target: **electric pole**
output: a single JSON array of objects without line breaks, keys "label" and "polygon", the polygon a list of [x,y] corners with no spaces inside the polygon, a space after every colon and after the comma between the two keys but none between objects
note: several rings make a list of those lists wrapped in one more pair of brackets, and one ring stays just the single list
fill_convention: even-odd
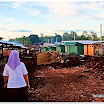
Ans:
[{"label": "electric pole", "polygon": [[56,38],[56,43],[57,41],[57,36]]},{"label": "electric pole", "polygon": [[74,33],[74,42],[75,40],[75,31]]},{"label": "electric pole", "polygon": [[100,37],[101,35],[100,39],[102,42],[102,24],[100,24]]},{"label": "electric pole", "polygon": [[62,42],[63,40],[63,34],[62,36]]}]

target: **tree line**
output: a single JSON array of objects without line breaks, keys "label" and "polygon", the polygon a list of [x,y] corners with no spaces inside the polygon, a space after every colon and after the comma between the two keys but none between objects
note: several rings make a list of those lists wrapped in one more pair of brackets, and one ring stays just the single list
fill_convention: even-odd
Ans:
[{"label": "tree line", "polygon": [[[40,37],[36,34],[32,34],[29,36],[24,36],[17,38],[18,37],[11,39],[8,40],[11,41],[15,41],[22,44],[27,44],[42,43],[48,43],[61,42],[63,39],[63,41],[67,41],[74,40],[75,37],[75,40],[91,40],[96,41],[100,40],[100,39],[95,32],[90,32],[90,35],[87,31],[83,31],[83,32],[81,36],[77,35],[77,33],[72,31],[70,32],[72,33],[64,32],[62,36],[59,34],[55,33],[55,36],[45,36],[44,34],[40,33]],[[103,40],[103,37],[102,38]]]}]

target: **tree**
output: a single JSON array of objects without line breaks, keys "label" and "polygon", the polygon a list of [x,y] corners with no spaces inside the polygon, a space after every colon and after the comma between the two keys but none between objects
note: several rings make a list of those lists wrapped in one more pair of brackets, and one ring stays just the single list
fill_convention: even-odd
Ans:
[{"label": "tree", "polygon": [[[61,42],[62,40],[62,38],[59,34],[55,33],[55,36],[53,38],[54,42],[58,41],[56,42]],[[56,39],[57,39],[57,40],[56,41]]]},{"label": "tree", "polygon": [[87,31],[83,31],[82,35],[84,35],[85,37],[89,34],[88,33]]},{"label": "tree", "polygon": [[75,38],[77,41],[77,36],[76,32],[71,31],[71,33],[69,35],[71,40],[74,40],[74,35],[75,33]]},{"label": "tree", "polygon": [[30,45],[28,44],[32,44],[32,42],[27,40],[26,43],[26,44]]},{"label": "tree", "polygon": [[83,40],[92,40],[96,41],[100,39],[98,38],[96,33],[92,32],[91,31],[89,36],[89,33],[87,31],[83,31],[83,35],[82,33],[81,38]]},{"label": "tree", "polygon": [[88,36],[84,39],[87,40],[92,40],[92,37],[90,35],[86,35]]},{"label": "tree", "polygon": [[63,33],[63,40],[65,41],[74,40],[74,35],[75,33],[75,37],[77,41],[77,36],[76,32],[71,31],[70,35],[68,32]]},{"label": "tree", "polygon": [[103,33],[102,40],[104,40],[104,35]]},{"label": "tree", "polygon": [[[51,43],[52,42],[56,42],[56,38],[57,40],[57,42],[61,42],[62,40],[62,38],[59,34],[55,33],[55,36],[45,36],[44,34],[40,33],[40,37],[37,36],[39,35],[32,34],[28,37],[24,36],[20,37],[16,38],[18,37],[11,39],[8,40],[11,41],[15,41],[19,43],[23,44],[27,43],[25,44],[30,44],[42,42],[44,43],[47,42]],[[96,33],[94,32],[90,32],[90,35],[87,31],[83,31],[82,35],[80,36],[77,35],[76,32],[71,31],[70,35],[68,32],[63,33],[63,41],[67,41],[74,40],[74,33],[75,35],[75,40],[92,40],[96,41],[100,39],[98,38]],[[104,36],[102,36],[102,40],[104,40]]]},{"label": "tree", "polygon": [[67,41],[70,40],[69,34],[66,32],[64,33],[63,34],[63,41]]},{"label": "tree", "polygon": [[97,34],[93,32],[91,32],[92,36],[92,40],[94,41],[98,41],[99,39],[97,36]]},{"label": "tree", "polygon": [[38,35],[31,34],[29,37],[31,42],[34,43],[39,43],[39,40]]},{"label": "tree", "polygon": [[44,38],[44,34],[40,33],[39,42],[41,42],[45,43],[46,41],[45,36]]},{"label": "tree", "polygon": [[80,40],[87,40],[85,35],[82,34],[80,38],[82,39]]}]

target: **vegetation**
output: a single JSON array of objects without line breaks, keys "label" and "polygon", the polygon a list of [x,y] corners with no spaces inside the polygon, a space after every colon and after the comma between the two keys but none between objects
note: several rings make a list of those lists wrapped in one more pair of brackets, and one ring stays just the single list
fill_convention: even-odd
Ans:
[{"label": "vegetation", "polygon": [[[56,33],[55,32],[55,36],[45,36],[44,34],[40,33],[40,37],[39,38],[37,34],[31,34],[31,35],[27,37],[25,36],[21,36],[23,37],[13,39],[9,39],[9,41],[13,41],[23,44],[31,44],[43,42],[43,43],[47,42],[48,43],[52,43],[58,41],[56,42],[61,42],[63,37],[63,41],[65,41],[74,40],[74,33],[75,35],[75,40],[91,40],[95,41],[99,40],[99,39],[96,33],[92,32],[90,32],[90,35],[87,31],[83,31],[82,35],[80,36],[78,36],[76,32],[71,31],[71,33],[65,32],[64,32],[62,36]],[[104,37],[101,38],[104,40]]]}]

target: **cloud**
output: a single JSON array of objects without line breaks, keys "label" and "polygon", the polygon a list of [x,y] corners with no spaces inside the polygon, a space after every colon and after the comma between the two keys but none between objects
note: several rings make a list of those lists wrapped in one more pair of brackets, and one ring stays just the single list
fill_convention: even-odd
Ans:
[{"label": "cloud", "polygon": [[10,22],[14,21],[14,18],[8,18],[10,19],[5,19],[1,21],[3,22]]},{"label": "cloud", "polygon": [[81,30],[56,30],[54,31],[61,32],[72,32],[70,31],[76,32],[83,31]]},{"label": "cloud", "polygon": [[69,32],[73,31],[74,32],[81,32],[85,31],[90,32],[96,32],[93,30],[56,30],[54,31],[61,32]]},{"label": "cloud", "polygon": [[28,4],[35,4],[35,2],[23,1],[18,1],[13,3],[12,3],[11,7],[16,8],[20,7],[19,8],[20,10],[25,12],[25,14],[33,16],[36,16],[40,14],[42,12],[34,7],[36,6],[33,7]]},{"label": "cloud", "polygon": [[3,31],[7,29],[2,29],[4,28],[0,29],[0,30],[4,30]]},{"label": "cloud", "polygon": [[45,17],[50,19],[51,17],[51,19],[55,18],[62,19],[74,17],[77,19],[77,17],[83,20],[93,19],[94,20],[98,20],[102,19],[103,21],[104,14],[103,16],[104,12],[103,14],[104,6],[103,7],[104,3],[104,2],[92,1],[85,2],[77,1],[72,1],[74,2],[70,1],[59,1],[61,2],[57,1],[53,2],[52,1],[50,2],[46,2],[42,3],[44,7],[45,6],[48,7],[48,11],[46,16]]},{"label": "cloud", "polygon": [[10,31],[13,32],[33,32],[30,30],[13,30],[15,31]]},{"label": "cloud", "polygon": [[2,4],[1,5],[1,6],[8,9],[9,7],[16,8],[20,7],[21,5],[21,4],[17,2],[12,2],[14,3],[8,2],[9,3],[6,2]]},{"label": "cloud", "polygon": [[103,9],[104,7],[103,8],[104,2],[92,2],[94,1],[90,2],[86,4],[83,5],[83,8],[88,8],[94,10]]},{"label": "cloud", "polygon": [[28,1],[15,1],[15,2],[11,4],[11,7],[15,8],[22,7],[22,5],[26,3]]},{"label": "cloud", "polygon": [[55,18],[57,16],[59,18],[63,18],[69,16],[75,15],[79,14],[79,8],[76,4],[75,6],[75,2],[71,2],[70,0],[70,2],[66,1],[59,1],[61,2],[56,1],[54,2],[44,2],[43,5],[48,7],[48,13],[53,13],[54,16],[55,14]]},{"label": "cloud", "polygon": [[42,12],[38,10],[29,10],[28,13],[33,16],[36,16],[40,14]]},{"label": "cloud", "polygon": [[10,7],[17,8],[21,6],[19,3],[15,2],[11,4],[13,5]]},{"label": "cloud", "polygon": [[99,14],[99,18],[104,20],[104,12],[102,12]]},{"label": "cloud", "polygon": [[88,10],[87,11],[82,17],[85,19],[90,19],[99,21],[100,20],[104,20],[104,12],[103,14],[104,8],[104,1],[100,2],[102,1],[96,2],[98,1],[92,2],[94,1],[86,3],[85,2],[82,6],[83,11],[84,10]]},{"label": "cloud", "polygon": [[[5,29],[6,27],[6,31],[2,31],[1,30],[2,34],[5,32],[6,35],[9,34],[9,33],[6,32],[10,32],[10,34],[15,35],[12,37],[16,37],[21,34],[21,36],[25,34],[31,34],[26,32],[32,32],[38,34],[43,33],[49,35],[54,35],[55,31],[61,34],[64,32],[69,32],[74,31],[79,33],[80,32],[87,29],[92,30],[100,31],[99,27],[98,27],[101,22],[103,24],[104,15],[103,10],[103,2],[89,2],[91,1],[84,3],[86,2],[66,1],[54,1],[46,2],[48,1],[40,2],[33,2],[29,1],[25,3],[23,2],[16,2],[12,1],[14,2],[2,2],[6,5],[4,7],[9,7],[8,12],[10,11],[9,15],[7,16],[7,13],[4,8],[0,8],[2,10],[3,10],[1,14],[2,18],[0,20],[2,19],[4,18],[4,19],[3,22],[0,22],[0,26]],[[9,17],[6,20],[4,17],[7,17],[5,16]],[[37,16],[40,18],[35,18],[35,16]],[[23,14],[21,19],[21,14]],[[7,6],[8,3],[9,6]],[[32,4],[34,5],[29,5]],[[15,19],[16,16],[16,21]],[[41,20],[39,19],[42,18]],[[2,6],[2,3],[1,4]],[[101,21],[98,21],[99,20]]]},{"label": "cloud", "polygon": [[6,1],[2,3],[1,3],[0,7],[9,8],[9,7],[16,8],[23,7],[21,6],[27,2],[28,1],[14,1],[8,2],[10,1]]},{"label": "cloud", "polygon": [[32,2],[26,1],[16,1],[10,2],[7,4],[8,3],[2,4],[1,5],[7,6],[5,7],[19,8],[19,10],[27,12],[25,14],[32,16],[37,16],[43,13],[42,7],[43,8],[45,8],[44,17],[50,19],[61,19],[73,17],[77,17],[76,16],[82,19],[86,19],[84,20],[91,19],[97,20],[102,19],[103,21],[104,14],[103,16],[104,2],[102,1],[103,2],[93,1],[84,2],[80,1],[59,1],[55,0],[57,1],[31,1]]},{"label": "cloud", "polygon": [[90,13],[90,12],[86,6],[86,8],[82,5],[85,5],[87,3],[88,5],[89,2],[84,2],[72,1],[74,2],[70,1],[62,1],[58,2],[60,1],[57,1],[53,2],[44,2],[43,5],[49,8],[48,9],[47,15],[49,15],[49,18],[52,17],[52,19],[54,15],[54,19],[55,18],[61,19],[74,17],[78,18],[76,17],[83,18],[83,15],[85,15],[85,16]]}]

